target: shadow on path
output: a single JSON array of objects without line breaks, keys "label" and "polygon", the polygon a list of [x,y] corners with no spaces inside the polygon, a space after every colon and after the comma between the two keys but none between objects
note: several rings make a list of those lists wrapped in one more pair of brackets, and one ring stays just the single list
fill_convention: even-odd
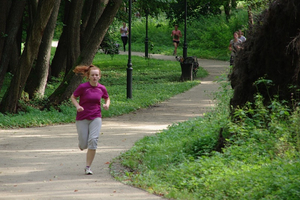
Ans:
[{"label": "shadow on path", "polygon": [[[1,158],[0,167],[0,199],[76,199],[119,200],[153,200],[162,198],[148,193],[140,189],[128,186],[114,180],[109,173],[109,162],[123,152],[131,148],[135,142],[145,136],[154,134],[174,123],[183,121],[202,115],[210,110],[214,104],[211,100],[210,94],[218,89],[218,84],[214,82],[214,77],[224,72],[228,63],[223,61],[205,60],[199,59],[199,64],[211,74],[200,82],[201,84],[181,94],[177,95],[166,101],[158,104],[149,108],[141,109],[133,113],[111,118],[104,118],[96,156],[92,169],[95,175],[89,176],[84,175],[85,151],[80,151],[77,147],[77,135],[75,125],[71,124],[33,128],[27,128],[8,130],[0,130],[0,154]],[[154,58],[161,59],[176,60],[173,56],[152,55]]]}]

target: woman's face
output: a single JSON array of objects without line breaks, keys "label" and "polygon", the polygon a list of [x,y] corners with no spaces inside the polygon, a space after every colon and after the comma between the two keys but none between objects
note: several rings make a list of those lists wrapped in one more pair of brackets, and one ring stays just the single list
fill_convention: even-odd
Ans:
[{"label": "woman's face", "polygon": [[234,38],[238,38],[238,33],[234,33]]},{"label": "woman's face", "polygon": [[99,81],[101,77],[99,71],[100,70],[94,69],[92,70],[90,70],[89,79],[89,81],[92,86],[97,86],[98,82]]}]

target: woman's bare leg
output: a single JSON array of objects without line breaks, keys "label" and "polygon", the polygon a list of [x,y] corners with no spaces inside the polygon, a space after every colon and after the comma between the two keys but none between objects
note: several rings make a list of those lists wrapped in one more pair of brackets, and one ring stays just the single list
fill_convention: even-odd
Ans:
[{"label": "woman's bare leg", "polygon": [[94,149],[88,149],[86,159],[86,166],[90,166],[89,167],[91,166],[95,156],[96,152],[96,150]]}]

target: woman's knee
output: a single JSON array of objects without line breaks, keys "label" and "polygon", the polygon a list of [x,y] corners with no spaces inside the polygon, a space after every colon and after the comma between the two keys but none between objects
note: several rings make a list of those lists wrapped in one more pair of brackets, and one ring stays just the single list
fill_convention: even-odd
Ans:
[{"label": "woman's knee", "polygon": [[84,150],[88,148],[88,143],[80,143],[79,141],[79,145],[78,145],[81,150]]},{"label": "woman's knee", "polygon": [[95,149],[93,150],[97,149],[98,139],[98,137],[94,138],[90,138],[88,142],[88,149]]}]

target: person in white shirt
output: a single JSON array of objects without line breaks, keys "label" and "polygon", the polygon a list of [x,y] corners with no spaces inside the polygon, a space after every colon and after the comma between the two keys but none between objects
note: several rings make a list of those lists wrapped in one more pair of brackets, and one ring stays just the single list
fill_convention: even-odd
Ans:
[{"label": "person in white shirt", "polygon": [[238,38],[243,42],[247,41],[246,40],[246,37],[244,36],[242,31],[240,29],[238,32]]},{"label": "person in white shirt", "polygon": [[127,43],[129,30],[127,26],[126,28],[126,24],[127,23],[123,22],[123,26],[120,28],[121,38],[122,39],[124,52],[125,52],[126,46]]},{"label": "person in white shirt", "polygon": [[230,41],[228,49],[231,51],[230,64],[230,66],[233,66],[234,64],[234,60],[237,52],[242,48],[241,46],[242,42],[238,37],[238,31],[234,32],[233,36],[235,37]]}]

